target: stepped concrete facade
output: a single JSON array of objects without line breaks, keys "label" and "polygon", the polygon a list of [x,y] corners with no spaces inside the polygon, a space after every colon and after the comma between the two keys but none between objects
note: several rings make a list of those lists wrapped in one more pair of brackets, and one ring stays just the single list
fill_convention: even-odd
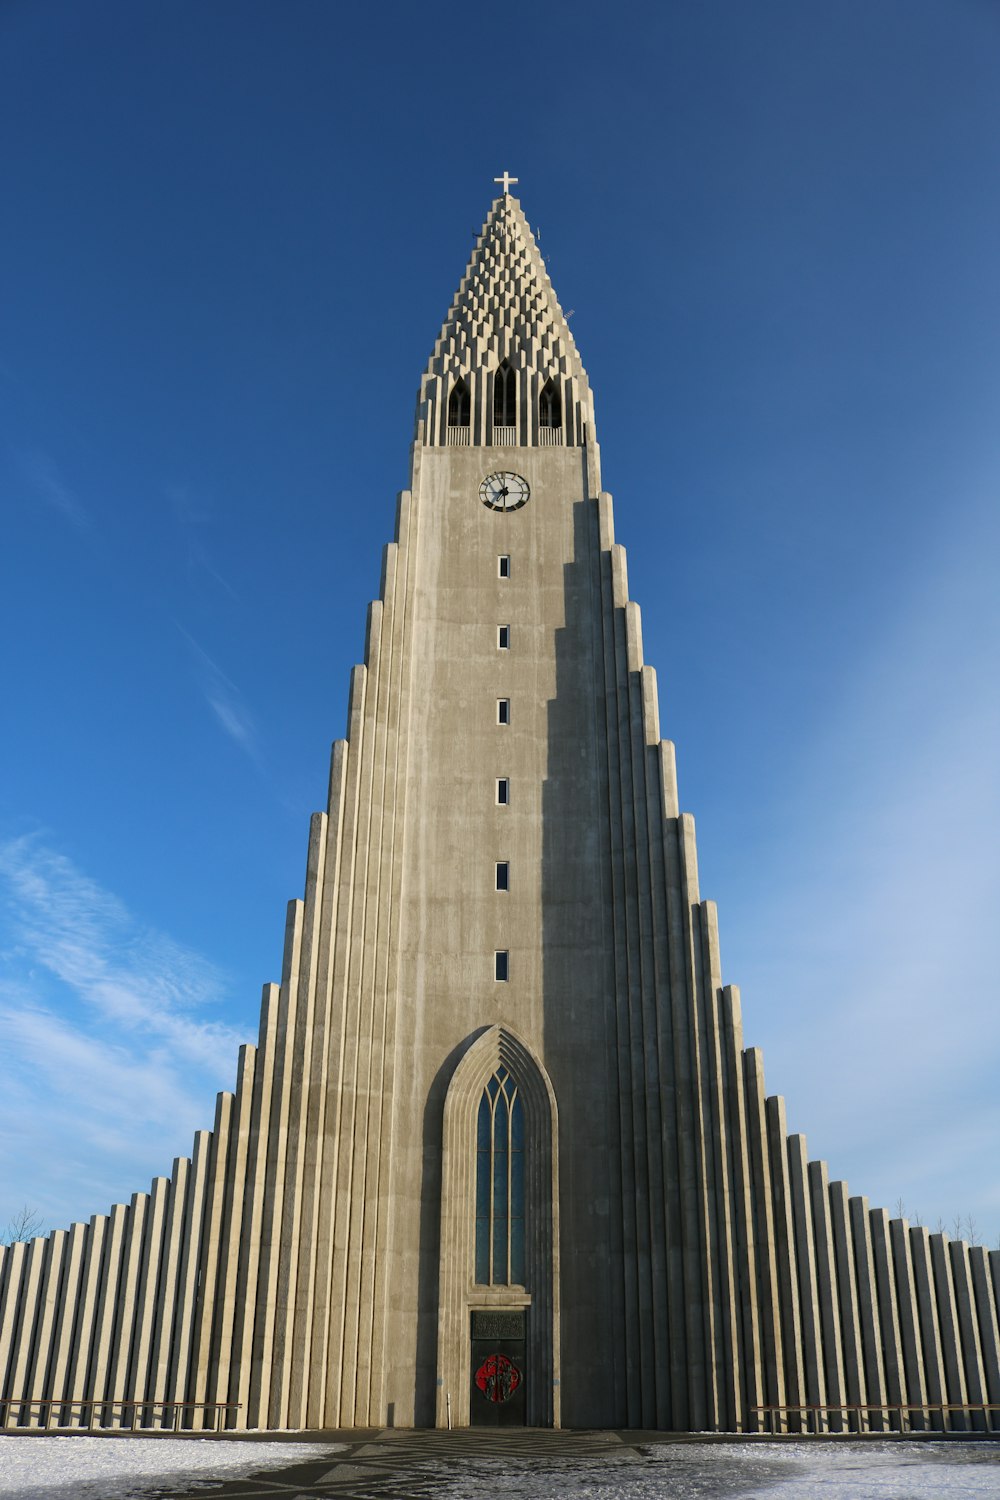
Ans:
[{"label": "stepped concrete facade", "polygon": [[767,1095],[760,1051],[744,1046],[738,990],[721,979],[715,906],[699,893],[694,823],[679,807],[672,745],[660,737],[656,689],[600,469],[590,385],[527,223],[504,180],[421,381],[411,467],[350,692],[348,738],[333,745],[327,809],[312,817],[303,898],[289,904],[281,983],[265,985],[258,1044],[240,1050],[235,1089],[218,1097],[213,1128],[131,1203],[2,1252],[0,1271],[0,1422],[14,1426],[353,1427],[499,1423],[717,1430],[989,1425],[1000,1397],[1000,1255],[908,1224],[848,1192],[787,1128],[782,1098]]}]

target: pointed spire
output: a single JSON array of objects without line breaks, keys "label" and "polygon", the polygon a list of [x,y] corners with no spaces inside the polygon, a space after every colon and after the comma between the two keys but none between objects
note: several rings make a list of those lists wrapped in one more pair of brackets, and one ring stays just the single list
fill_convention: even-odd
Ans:
[{"label": "pointed spire", "polygon": [[[517,445],[561,444],[578,445],[593,438],[593,404],[586,373],[533,235],[517,199],[510,195],[509,185],[518,180],[503,173],[504,193],[494,200],[423,376],[417,419],[417,442],[435,446],[457,441],[474,445],[510,444],[510,428],[494,435],[491,387],[497,369],[505,359],[518,375],[518,420],[513,441]],[[457,381],[464,380],[471,393],[470,425],[460,436],[448,426],[449,397]],[[546,412],[558,409],[565,427],[543,426],[539,408],[540,392],[552,380],[560,396],[557,404],[546,403]]]}]

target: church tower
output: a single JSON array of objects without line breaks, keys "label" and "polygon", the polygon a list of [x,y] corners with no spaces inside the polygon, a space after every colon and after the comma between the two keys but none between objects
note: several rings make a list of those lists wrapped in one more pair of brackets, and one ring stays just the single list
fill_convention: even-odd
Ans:
[{"label": "church tower", "polygon": [[211,1426],[222,1402],[228,1426],[277,1429],[496,1423],[747,1431],[768,1421],[798,1431],[807,1405],[832,1429],[989,1422],[984,1404],[1000,1401],[1000,1256],[889,1218],[807,1159],[805,1137],[787,1134],[782,1099],[766,1096],[760,1052],[744,1048],[738,991],[721,980],[715,906],[700,897],[693,820],[679,810],[672,745],[660,737],[657,694],[601,474],[590,382],[506,173],[421,380],[410,472],[350,688],[348,737],[333,746],[327,809],[311,819],[304,899],[290,903],[281,983],[264,987],[259,1045],[242,1049],[235,1092],[219,1095],[213,1129],[132,1203],[4,1252],[0,1268],[0,1424]]}]

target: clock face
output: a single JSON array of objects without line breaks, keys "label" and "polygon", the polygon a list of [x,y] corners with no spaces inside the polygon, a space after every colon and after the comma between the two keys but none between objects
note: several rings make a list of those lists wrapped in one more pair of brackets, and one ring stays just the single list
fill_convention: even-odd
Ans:
[{"label": "clock face", "polygon": [[494,510],[509,511],[518,509],[526,503],[530,494],[528,483],[524,478],[512,472],[503,472],[489,475],[484,479],[480,487],[480,496],[483,503]]}]

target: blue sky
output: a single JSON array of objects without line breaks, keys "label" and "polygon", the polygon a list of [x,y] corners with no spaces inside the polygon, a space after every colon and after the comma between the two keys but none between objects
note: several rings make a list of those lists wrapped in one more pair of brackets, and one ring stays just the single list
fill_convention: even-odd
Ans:
[{"label": "blue sky", "polygon": [[719,901],[725,978],[742,986],[747,1042],[764,1047],[769,1090],[786,1094],[791,1124],[854,1190],[934,1224],[972,1214],[982,1240],[1000,1237],[1000,1027],[997,1023],[1000,447],[1000,10],[989,0],[688,0],[652,5],[448,6],[9,0],[0,8],[0,275],[0,471],[3,724],[0,787],[0,1221],[27,1201],[55,1226],[144,1188],[212,1117],[215,1089],[233,1086],[237,1042],[254,1039],[261,982],[279,977],[285,901],[301,892],[308,813],[323,803],[330,740],[344,732],[347,686],[407,467],[417,381],[504,167],[514,174],[595,390],[604,471],[660,691],[662,732],[677,741],[682,805],[697,816],[703,892]]}]

